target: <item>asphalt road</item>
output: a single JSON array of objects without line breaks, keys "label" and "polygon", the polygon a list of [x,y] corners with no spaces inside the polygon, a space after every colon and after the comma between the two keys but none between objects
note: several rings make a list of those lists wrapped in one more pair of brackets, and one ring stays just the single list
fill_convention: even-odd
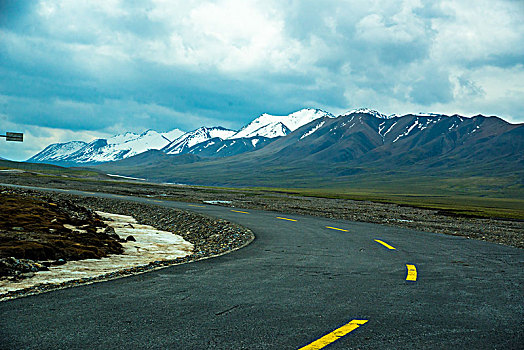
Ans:
[{"label": "asphalt road", "polygon": [[[186,209],[226,219],[248,227],[256,234],[256,240],[245,248],[220,257],[172,267],[126,278],[52,292],[0,303],[0,349],[298,349],[312,343],[308,348],[319,348],[317,340],[328,334],[321,342],[335,349],[524,349],[524,250],[457,237],[378,225],[243,209],[207,205],[199,207],[184,203],[150,201],[155,205]],[[406,265],[415,265],[417,274],[416,281],[406,281],[409,275]],[[349,334],[339,338],[330,333],[340,327]],[[126,197],[133,200],[147,203],[147,199]],[[376,239],[396,248],[390,250]]]}]

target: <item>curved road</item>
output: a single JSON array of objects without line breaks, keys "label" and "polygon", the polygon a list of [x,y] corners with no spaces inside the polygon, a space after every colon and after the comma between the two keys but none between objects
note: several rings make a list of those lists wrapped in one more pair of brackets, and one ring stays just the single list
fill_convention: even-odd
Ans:
[{"label": "curved road", "polygon": [[[524,345],[524,297],[523,284],[524,250],[463,238],[370,224],[252,210],[234,209],[210,205],[196,206],[187,203],[161,202],[140,198],[67,191],[74,194],[111,197],[185,209],[226,219],[248,227],[256,234],[256,240],[245,248],[220,257],[177,266],[111,281],[62,290],[0,303],[0,349],[300,349],[318,349],[328,344],[331,349],[522,349]],[[379,240],[396,249],[391,249],[375,240]]]}]

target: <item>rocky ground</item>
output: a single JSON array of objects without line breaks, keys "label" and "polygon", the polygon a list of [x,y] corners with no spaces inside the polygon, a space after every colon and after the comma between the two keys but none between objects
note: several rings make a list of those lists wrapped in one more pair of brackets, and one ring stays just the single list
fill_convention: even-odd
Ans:
[{"label": "rocky ground", "polygon": [[[118,241],[125,238],[113,235],[94,211],[98,210],[113,213],[133,216],[138,222],[179,235],[194,245],[193,254],[173,260],[165,261],[153,261],[146,265],[118,271],[102,276],[53,285],[43,285],[2,295],[0,297],[4,299],[60,288],[138,273],[164,266],[196,260],[220,254],[240,247],[250,242],[255,237],[249,230],[226,221],[176,209],[134,203],[121,200],[78,197],[67,194],[60,194],[0,187],[0,193],[2,202],[0,210],[0,278],[16,279],[30,277],[32,273],[46,268],[46,264],[60,264],[72,260],[101,257],[110,254],[117,254],[121,252],[121,246]],[[63,224],[81,228],[82,232],[67,229]],[[94,239],[93,235],[97,235],[98,241]]]},{"label": "rocky ground", "polygon": [[58,198],[43,200],[37,197],[21,195],[11,191],[1,191],[0,199],[0,276],[9,276],[15,278],[22,278],[26,273],[44,269],[52,264],[59,264],[69,260],[89,259],[105,257],[109,254],[120,254],[123,250],[121,245],[115,238],[110,236],[110,231],[106,224],[92,211],[76,205],[69,201]]}]

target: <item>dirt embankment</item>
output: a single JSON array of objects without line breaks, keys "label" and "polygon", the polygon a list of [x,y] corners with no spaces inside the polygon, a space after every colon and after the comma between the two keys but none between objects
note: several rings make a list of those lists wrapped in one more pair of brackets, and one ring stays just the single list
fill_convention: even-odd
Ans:
[{"label": "dirt embankment", "polygon": [[[17,275],[25,270],[43,269],[51,264],[58,264],[70,260],[74,260],[105,257],[109,254],[118,254],[123,252],[122,246],[115,238],[110,236],[111,231],[103,221],[92,211],[74,204],[69,201],[58,198],[51,200],[44,200],[39,198],[17,194],[11,191],[3,191],[0,196],[0,275]],[[39,261],[44,263],[35,265],[30,261]],[[22,259],[17,261],[9,258]]]}]

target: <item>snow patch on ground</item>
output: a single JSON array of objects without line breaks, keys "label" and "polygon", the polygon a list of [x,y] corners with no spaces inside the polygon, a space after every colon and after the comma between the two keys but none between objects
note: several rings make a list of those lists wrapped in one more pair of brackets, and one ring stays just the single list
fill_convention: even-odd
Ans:
[{"label": "snow patch on ground", "polygon": [[207,201],[203,201],[203,203],[216,205],[225,204],[231,204],[232,202],[233,201],[221,200],[205,200]]},{"label": "snow patch on ground", "polygon": [[137,240],[123,243],[124,253],[112,255],[99,259],[88,259],[76,261],[70,261],[60,266],[51,266],[48,271],[39,271],[32,277],[18,281],[0,280],[0,294],[48,283],[60,283],[88,277],[95,277],[128,268],[144,265],[154,261],[171,260],[189,255],[193,252],[193,244],[170,232],[158,230],[151,226],[138,224],[133,217],[102,212],[96,212],[103,218],[105,223],[114,228],[115,232],[123,239],[131,235]]},{"label": "snow patch on ground", "polygon": [[111,177],[121,178],[126,179],[136,180],[140,180],[144,181],[146,179],[142,178],[139,178],[126,176],[113,174],[105,174]]}]

